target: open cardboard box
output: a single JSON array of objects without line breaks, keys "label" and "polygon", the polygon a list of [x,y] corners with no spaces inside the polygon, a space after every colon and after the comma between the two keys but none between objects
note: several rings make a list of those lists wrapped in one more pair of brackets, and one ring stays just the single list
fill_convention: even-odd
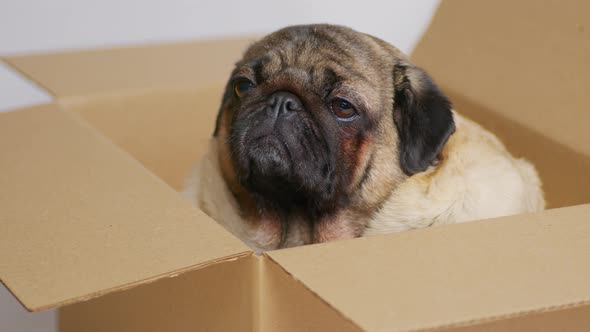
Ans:
[{"label": "open cardboard box", "polygon": [[452,98],[456,109],[497,133],[513,153],[533,161],[541,174],[551,211],[275,251],[259,256],[176,193],[194,162],[201,156],[210,137],[225,78],[249,40],[226,40],[56,54],[9,57],[5,61],[54,95],[57,102],[0,115],[0,279],[29,311],[60,307],[60,329],[66,331],[408,331],[430,329],[461,331],[513,330],[518,331],[590,331],[590,203],[590,59],[590,6],[587,2],[487,1],[444,1],[412,58],[426,69]]}]

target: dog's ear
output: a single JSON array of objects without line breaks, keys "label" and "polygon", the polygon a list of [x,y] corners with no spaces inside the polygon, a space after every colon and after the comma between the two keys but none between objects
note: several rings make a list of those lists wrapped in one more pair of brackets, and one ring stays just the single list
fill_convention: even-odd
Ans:
[{"label": "dog's ear", "polygon": [[412,65],[399,64],[394,67],[393,74],[394,87],[393,114],[395,124],[399,134],[400,143],[399,147],[401,168],[408,176],[426,170],[436,159],[450,136],[454,132],[455,128],[450,102],[424,71]]}]

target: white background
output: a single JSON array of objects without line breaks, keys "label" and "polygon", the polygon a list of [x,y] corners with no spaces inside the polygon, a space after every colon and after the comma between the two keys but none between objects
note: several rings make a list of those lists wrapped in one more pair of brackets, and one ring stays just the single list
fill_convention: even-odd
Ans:
[{"label": "white background", "polygon": [[[287,25],[309,23],[332,23],[344,25],[372,34],[392,43],[406,53],[410,52],[426,27],[437,5],[439,0],[363,0],[359,1],[341,0],[314,1],[310,0],[287,1],[257,0],[229,0],[223,1],[181,0],[0,0],[0,56],[17,54],[133,44],[155,43],[161,41],[185,40],[266,33]],[[0,283],[0,332],[56,332],[56,316],[54,311],[32,314],[27,314],[5,288]],[[0,112],[24,106],[50,101],[51,97],[0,62]]]}]

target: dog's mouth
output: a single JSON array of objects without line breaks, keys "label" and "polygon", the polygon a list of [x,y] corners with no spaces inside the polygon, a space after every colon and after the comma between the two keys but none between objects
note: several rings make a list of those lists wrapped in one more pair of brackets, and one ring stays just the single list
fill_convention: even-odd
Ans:
[{"label": "dog's mouth", "polygon": [[268,134],[259,135],[251,140],[249,144],[250,148],[259,150],[263,151],[268,150],[268,152],[274,152],[278,154],[284,155],[289,155],[289,152],[285,142],[276,134],[272,133]]},{"label": "dog's mouth", "polygon": [[276,133],[255,134],[245,140],[242,147],[242,153],[238,157],[238,165],[242,174],[241,178],[246,186],[251,188],[266,191],[272,182],[282,182],[286,180],[292,172],[292,161],[288,146],[282,138]]},{"label": "dog's mouth", "polygon": [[291,159],[288,147],[284,141],[279,135],[272,133],[268,134],[258,135],[249,140],[244,145],[251,163],[255,163],[258,168],[266,169],[269,173],[274,173],[273,170],[283,169]]}]

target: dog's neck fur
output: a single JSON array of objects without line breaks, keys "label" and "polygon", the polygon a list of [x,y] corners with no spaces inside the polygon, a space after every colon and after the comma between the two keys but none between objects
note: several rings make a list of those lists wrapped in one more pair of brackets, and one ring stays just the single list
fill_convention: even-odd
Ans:
[{"label": "dog's neck fur", "polygon": [[[254,228],[261,227],[256,236],[259,240],[256,246],[262,248],[284,248],[313,243],[325,242],[337,239],[360,237],[365,228],[360,226],[368,224],[370,218],[362,213],[354,213],[349,209],[336,207],[322,210],[319,206],[293,204],[290,208],[276,205],[271,198],[255,197],[241,187],[236,191],[229,192],[238,207],[238,212],[242,219]],[[272,241],[264,241],[272,233],[276,238]]]}]

